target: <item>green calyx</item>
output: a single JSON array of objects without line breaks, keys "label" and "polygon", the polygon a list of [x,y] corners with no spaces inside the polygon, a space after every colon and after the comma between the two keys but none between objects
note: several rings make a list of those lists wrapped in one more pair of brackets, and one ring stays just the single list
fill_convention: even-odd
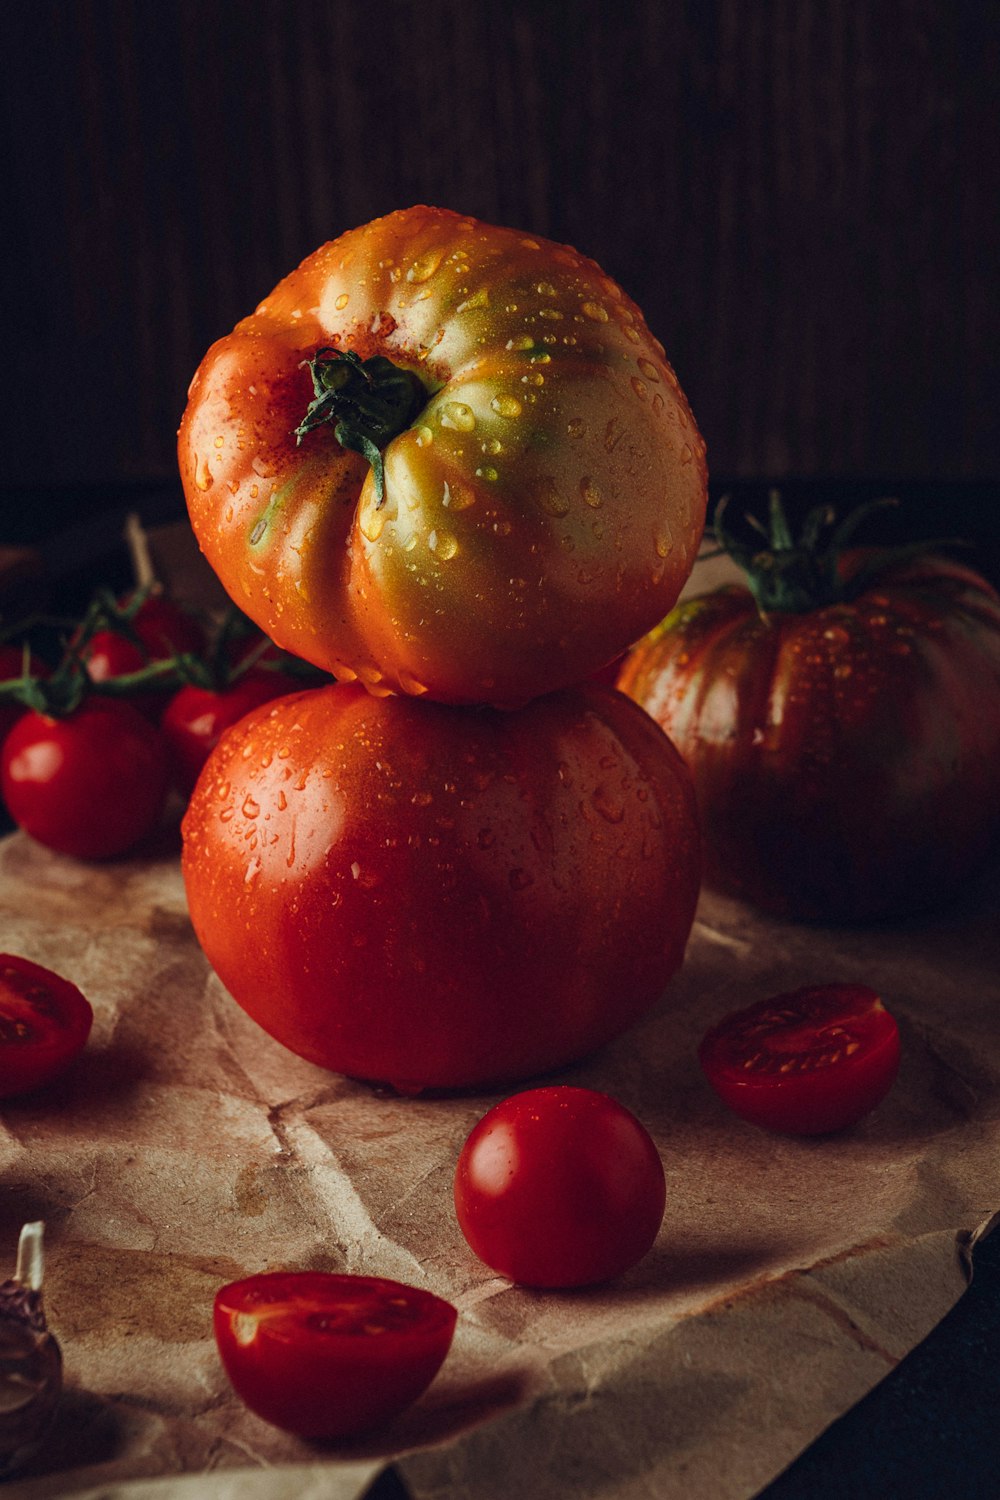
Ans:
[{"label": "green calyx", "polygon": [[882,498],[862,504],[838,522],[832,505],[818,506],[807,512],[797,539],[791,531],[778,490],[770,491],[766,524],[750,513],[744,519],[764,542],[744,541],[733,532],[727,518],[728,495],[719,499],[711,528],[720,551],[730,556],[747,575],[747,582],[762,617],[774,613],[804,613],[859,596],[886,568],[954,542],[923,541],[896,546],[875,548],[860,566],[844,569],[843,556],[861,525],[875,512],[898,504],[894,498]]},{"label": "green calyx", "polygon": [[294,435],[298,443],[317,426],[332,424],[337,441],[345,448],[363,454],[373,471],[377,502],[380,507],[385,500],[385,477],[382,451],[389,442],[411,424],[427,401],[427,392],[418,377],[378,354],[363,362],[357,354],[328,346],[320,348],[308,363],[315,395]]}]

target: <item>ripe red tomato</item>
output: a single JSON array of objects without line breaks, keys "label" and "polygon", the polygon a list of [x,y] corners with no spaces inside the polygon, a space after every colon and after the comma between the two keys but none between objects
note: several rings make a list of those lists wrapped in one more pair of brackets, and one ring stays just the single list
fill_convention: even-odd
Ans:
[{"label": "ripe red tomato", "polygon": [[275,1426],[307,1438],[337,1440],[388,1422],[422,1394],[439,1370],[450,1348],[457,1316],[455,1307],[429,1292],[383,1278],[310,1272],[290,1273],[277,1272],[252,1276],[220,1288],[214,1304],[214,1331],[223,1366],[237,1394],[255,1414]]},{"label": "ripe red tomato", "polygon": [[[162,661],[183,653],[201,653],[205,646],[205,633],[198,621],[164,595],[154,594],[146,598],[129,621],[129,627],[138,640],[133,640],[121,630],[110,628],[96,631],[85,644],[82,653],[88,675],[96,684],[140,671],[151,662]],[[157,719],[167,700],[167,694],[154,688],[136,693],[129,700],[149,718]]]},{"label": "ripe red tomato", "polygon": [[397,697],[376,699],[352,684],[288,696],[254,711],[223,737],[201,775],[183,823],[183,869],[194,930],[224,985],[247,1012],[288,1048],[328,1068],[412,1090],[472,1086],[527,1077],[588,1054],[627,1027],[657,1000],[682,958],[699,889],[699,851],[693,799],[684,764],[652,720],[616,691],[593,685],[536,700],[521,710],[462,709]]},{"label": "ripe red tomato", "polygon": [[[649,712],[671,736],[693,773],[705,840],[706,882],[780,915],[819,921],[853,921],[912,912],[945,898],[984,861],[1000,832],[1000,597],[971,569],[941,558],[926,557],[888,567],[858,593],[822,607],[760,613],[749,590],[734,586],[684,602],[628,657],[618,685]],[[842,565],[848,578],[862,556],[857,553]]]},{"label": "ripe red tomato", "polygon": [[416,207],[381,218],[321,247],[208,353],[195,377],[179,435],[180,469],[194,530],[209,561],[231,596],[280,646],[348,681],[448,702],[512,704],[583,679],[648,630],[676,598],[693,562],[703,527],[706,495],[704,445],[673,371],[635,304],[591,261],[566,247],[439,209]]},{"label": "ripe red tomato", "polygon": [[153,830],[163,811],[170,782],[170,758],[163,737],[135,708],[123,701],[89,698],[72,714],[60,720],[32,711],[22,717],[8,735],[0,760],[4,801],[15,822],[36,840],[59,852],[85,859],[100,859],[124,853]]},{"label": "ripe red tomato", "polygon": [[698,1055],[711,1086],[734,1112],[753,1123],[784,1133],[811,1135],[841,1130],[857,1122],[886,1096],[895,1078],[901,1054],[897,1023],[885,1009],[877,992],[864,986],[842,983],[810,986],[769,999],[727,1017],[705,1035]]},{"label": "ripe red tomato", "polygon": [[574,1287],[611,1279],[636,1263],[651,1249],[663,1219],[666,1184],[661,1160],[651,1136],[630,1111],[608,1095],[583,1088],[556,1086],[527,1091],[501,1101],[478,1122],[466,1141],[459,1158],[454,1185],[455,1206],[460,1228],[473,1251],[491,1268],[519,1283],[537,1287]]},{"label": "ripe red tomato", "polygon": [[59,1077],[82,1049],[90,1033],[93,1017],[92,1007],[76,986],[43,966],[14,955],[4,954],[0,956],[0,1099],[29,1093]]},{"label": "ripe red tomato", "polygon": [[[9,642],[0,644],[0,682],[5,682],[22,677],[25,663],[24,653],[21,645]],[[14,701],[0,701],[0,746],[12,727],[25,712],[25,707]],[[48,665],[29,652],[28,663],[28,670],[31,675],[37,677],[47,677],[49,673]]]},{"label": "ripe red tomato", "polygon": [[251,669],[227,687],[217,690],[187,685],[178,690],[170,700],[163,714],[160,726],[172,753],[177,783],[183,792],[190,793],[209,755],[225,730],[245,716],[250,710],[283,695],[299,691],[302,683],[280,672]]}]

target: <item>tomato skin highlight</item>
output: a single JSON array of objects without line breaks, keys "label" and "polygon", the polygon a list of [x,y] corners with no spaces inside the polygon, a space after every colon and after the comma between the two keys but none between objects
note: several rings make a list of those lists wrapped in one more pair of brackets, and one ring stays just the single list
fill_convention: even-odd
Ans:
[{"label": "tomato skin highlight", "polygon": [[215,1297],[213,1323],[217,1347],[230,1382],[244,1403],[264,1421],[305,1438],[333,1440],[352,1436],[389,1421],[416,1400],[436,1376],[450,1348],[457,1317],[456,1308],[431,1293],[384,1278],[316,1272],[274,1272],[248,1277],[222,1287]]},{"label": "tomato skin highlight", "polygon": [[224,737],[201,774],[184,819],[182,866],[194,930],[217,975],[238,1003],[283,1045],[326,1068],[410,1090],[469,1087],[529,1077],[594,1051],[651,1007],[681,962],[697,899],[700,871],[697,822],[687,771],[664,735],[635,705],[613,690],[592,686],[542,698],[515,712],[454,708],[402,698],[375,699],[356,685],[337,685],[284,698],[253,712]]},{"label": "tomato skin highlight", "polygon": [[[780,916],[812,922],[858,922],[919,911],[949,898],[987,859],[1000,837],[1000,599],[989,583],[967,567],[937,556],[890,566],[856,598],[801,613],[773,613],[762,619],[748,590],[736,585],[686,601],[630,653],[617,686],[647,709],[677,745],[693,774],[704,834],[706,883]],[[845,556],[847,572],[863,554]]]},{"label": "tomato skin highlight", "polygon": [[84,1047],[93,1022],[93,1009],[77,987],[55,972],[18,956],[0,953],[0,1098],[16,1097],[36,1090],[61,1076]]},{"label": "tomato skin highlight", "polygon": [[706,1034],[699,1051],[700,1064],[712,1088],[734,1112],[750,1122],[785,1134],[816,1135],[840,1131],[856,1123],[882,1101],[895,1081],[900,1059],[900,1039],[896,1021],[885,1009],[877,992],[861,985],[833,984],[804,987],[759,1003],[726,1018]]},{"label": "tomato skin highlight", "polygon": [[[179,435],[179,467],[193,527],[205,555],[234,601],[282,648],[344,679],[445,702],[513,705],[585,678],[641,636],[674,602],[692,565],[703,529],[707,491],[704,445],[676,377],[637,307],[594,263],[570,248],[443,210],[419,205],[373,221],[317,249],[205,356],[194,379]],[[327,346],[366,360],[380,355],[424,384],[427,404],[383,449],[386,495],[381,502],[366,459],[340,444],[329,426],[295,437],[313,393],[307,362]]]},{"label": "tomato skin highlight", "polygon": [[460,1227],[472,1250],[491,1268],[521,1284],[542,1288],[567,1288],[607,1281],[637,1263],[652,1248],[663,1218],[666,1191],[662,1163],[652,1138],[632,1113],[611,1097],[593,1090],[553,1085],[508,1097],[488,1112],[469,1134],[458,1160],[454,1186],[455,1209]]},{"label": "tomato skin highlight", "polygon": [[3,798],[14,821],[37,841],[58,852],[82,859],[104,859],[123,854],[156,828],[164,808],[170,782],[170,763],[166,744],[158,730],[127,702],[89,697],[72,715],[60,720],[32,711],[25,714],[8,734],[1,755]]}]

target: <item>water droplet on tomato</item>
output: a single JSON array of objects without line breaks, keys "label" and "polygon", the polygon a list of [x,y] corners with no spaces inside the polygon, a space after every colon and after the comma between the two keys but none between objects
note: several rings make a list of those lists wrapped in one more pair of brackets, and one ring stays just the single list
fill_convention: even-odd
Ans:
[{"label": "water droplet on tomato", "polygon": [[436,529],[431,531],[428,537],[428,546],[437,558],[443,561],[451,560],[457,553],[459,549],[458,541],[452,533]]},{"label": "water droplet on tomato", "polygon": [[645,382],[636,375],[631,378],[631,385],[634,392],[641,400],[646,401],[648,394],[648,388]]},{"label": "water droplet on tomato", "polygon": [[443,249],[432,249],[416,259],[405,274],[408,282],[420,284],[425,282],[433,276],[440,266],[444,253]]},{"label": "water droplet on tomato", "polygon": [[228,806],[223,808],[219,815],[220,822],[225,823],[231,821],[235,814],[235,808]]},{"label": "water droplet on tomato", "polygon": [[214,482],[214,478],[210,470],[207,456],[195,455],[195,485],[202,492],[209,490]]},{"label": "water droplet on tomato", "polygon": [[581,311],[586,318],[592,321],[600,323],[605,323],[609,321],[609,315],[605,307],[601,303],[590,300],[581,304]]},{"label": "water droplet on tomato", "polygon": [[343,292],[335,299],[334,306],[336,310],[343,310],[347,305],[349,301],[349,295],[347,292]]},{"label": "water droplet on tomato", "polygon": [[659,379],[659,374],[655,365],[648,358],[641,357],[637,360],[637,364],[640,371],[648,380],[654,383],[658,383]]},{"label": "water droplet on tomato", "polygon": [[554,517],[561,517],[567,515],[570,509],[570,501],[557,490],[554,482],[550,477],[543,480],[537,493],[538,503],[543,511]]},{"label": "water droplet on tomato", "polygon": [[425,447],[430,445],[433,440],[433,433],[431,428],[425,425],[421,425],[415,429],[415,440],[418,447]]},{"label": "water droplet on tomato", "polygon": [[665,523],[654,535],[654,548],[657,556],[664,559],[669,556],[673,548],[673,537]]},{"label": "water droplet on tomato", "polygon": [[444,404],[440,420],[442,427],[464,432],[471,432],[476,426],[476,417],[474,412],[468,404],[456,401],[451,401]]},{"label": "water droplet on tomato", "polygon": [[260,806],[253,797],[248,794],[243,803],[242,808],[243,815],[249,819],[254,819],[258,817],[260,812]]},{"label": "water droplet on tomato", "polygon": [[399,683],[405,693],[415,696],[422,696],[428,692],[428,687],[413,675],[405,671],[399,671]]},{"label": "water droplet on tomato", "polygon": [[499,478],[497,469],[493,466],[486,465],[475,468],[475,475],[490,482],[494,482]]},{"label": "water droplet on tomato", "polygon": [[581,418],[572,418],[567,425],[567,433],[572,438],[577,439],[583,436],[586,431],[586,424]]},{"label": "water droplet on tomato", "polygon": [[490,403],[492,410],[501,416],[510,419],[515,418],[521,414],[522,408],[521,402],[512,395],[500,395],[493,398]]},{"label": "water droplet on tomato", "polygon": [[584,476],[580,481],[580,492],[585,504],[594,509],[599,508],[603,502],[601,491],[590,476]]}]

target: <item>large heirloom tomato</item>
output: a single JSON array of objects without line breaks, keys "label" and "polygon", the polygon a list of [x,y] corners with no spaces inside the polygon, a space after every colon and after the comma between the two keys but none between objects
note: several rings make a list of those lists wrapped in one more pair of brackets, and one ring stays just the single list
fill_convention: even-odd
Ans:
[{"label": "large heirloom tomato", "polygon": [[630,655],[618,685],[647,709],[673,739],[693,773],[705,840],[706,881],[776,913],[806,920],[852,921],[908,913],[942,900],[984,860],[1000,829],[1000,600],[993,588],[970,568],[942,557],[921,556],[886,562],[859,550],[821,560],[787,543],[747,558],[763,609],[745,587],[733,586],[683,603]]},{"label": "large heirloom tomato", "polygon": [[513,704],[587,677],[647,631],[673,604],[691,568],[705,519],[705,449],[675,375],[635,304],[591,261],[567,247],[439,209],[418,207],[388,215],[321,247],[208,352],[194,379],[179,435],[180,469],[194,530],[204,553],[234,601],[282,647],[346,680],[446,702]]},{"label": "large heirloom tomato", "polygon": [[225,735],[200,776],[184,821],[183,870],[195,933],[224,985],[248,1013],[288,1048],[331,1069],[401,1088],[480,1086],[523,1078],[580,1058],[622,1031],[657,1000],[683,956],[698,891],[700,864],[693,794],[682,760],[652,720],[615,690],[594,685],[547,696],[511,713],[370,696],[354,683],[282,698],[253,712]]}]

